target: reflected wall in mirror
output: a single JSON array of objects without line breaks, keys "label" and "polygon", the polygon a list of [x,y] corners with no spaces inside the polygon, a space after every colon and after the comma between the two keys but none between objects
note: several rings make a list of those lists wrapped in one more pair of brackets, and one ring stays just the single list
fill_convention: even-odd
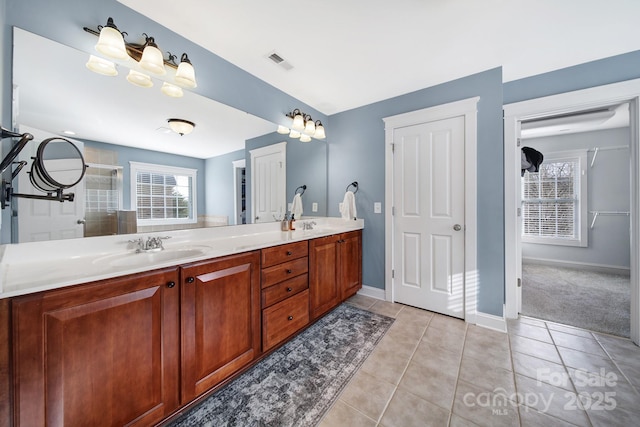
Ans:
[{"label": "reflected wall in mirror", "polygon": [[[90,72],[85,65],[91,52],[82,52],[14,27],[13,79],[14,87],[14,128],[28,127],[42,130],[48,135],[62,136],[82,143],[86,161],[90,167],[111,167],[120,172],[123,182],[116,198],[122,201],[116,210],[129,211],[135,208],[131,206],[129,161],[142,162],[173,167],[189,168],[197,170],[197,224],[185,224],[184,228],[242,223],[242,201],[241,168],[234,167],[234,162],[245,160],[245,209],[250,209],[250,164],[247,151],[253,147],[282,142],[284,137],[276,133],[277,125],[186,90],[182,98],[170,98],[161,93],[162,81],[153,77],[154,88],[142,88],[129,84],[126,79],[128,70],[122,65],[118,65],[119,76],[109,77]],[[327,147],[325,142],[302,143],[291,139],[287,145],[287,183],[286,198],[290,203],[296,187],[306,184],[308,189],[304,196],[306,216],[326,216]],[[181,136],[169,130],[166,120],[172,117],[180,117],[197,123],[195,130],[189,135]],[[138,232],[177,229],[179,225],[136,228]],[[88,151],[112,157],[113,161],[96,160]],[[83,228],[88,211],[83,208],[78,220]],[[199,68],[199,79],[215,78]],[[12,242],[18,242],[18,233],[14,223],[12,229]],[[79,28],[77,37],[93,37]],[[29,143],[35,146],[44,139],[36,139]],[[312,212],[313,203],[318,204],[318,210]],[[72,131],[76,134],[69,138],[67,131]],[[88,194],[85,203],[89,207],[90,199]],[[112,203],[108,211],[114,213]]]}]

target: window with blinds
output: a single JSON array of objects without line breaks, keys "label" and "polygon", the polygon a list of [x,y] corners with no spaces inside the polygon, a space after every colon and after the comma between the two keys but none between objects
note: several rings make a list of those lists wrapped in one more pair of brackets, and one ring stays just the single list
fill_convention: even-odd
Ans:
[{"label": "window with blinds", "polygon": [[576,246],[584,246],[587,234],[582,231],[581,223],[586,212],[586,200],[581,196],[586,193],[586,180],[582,180],[581,163],[581,155],[559,158],[548,154],[537,173],[526,172],[522,180],[522,234],[524,242],[562,244]]},{"label": "window with blinds", "polygon": [[132,206],[136,211],[139,225],[171,224],[184,223],[192,223],[197,221],[195,197],[196,170],[131,162]]}]

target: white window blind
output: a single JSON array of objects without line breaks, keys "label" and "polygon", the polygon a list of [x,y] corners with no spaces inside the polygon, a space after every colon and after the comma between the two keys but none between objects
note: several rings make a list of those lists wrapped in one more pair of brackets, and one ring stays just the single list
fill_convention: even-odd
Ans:
[{"label": "white window blind", "polygon": [[585,163],[581,159],[586,157],[586,153],[569,156],[558,157],[551,155],[541,164],[539,172],[534,173],[526,172],[522,180],[522,234],[524,242],[562,244],[577,246],[586,246],[586,232],[583,232],[582,222],[586,221],[586,195],[586,180],[582,179],[581,165]]},{"label": "white window blind", "polygon": [[189,223],[197,222],[195,194],[196,170],[131,162],[132,206],[136,211],[139,225]]}]

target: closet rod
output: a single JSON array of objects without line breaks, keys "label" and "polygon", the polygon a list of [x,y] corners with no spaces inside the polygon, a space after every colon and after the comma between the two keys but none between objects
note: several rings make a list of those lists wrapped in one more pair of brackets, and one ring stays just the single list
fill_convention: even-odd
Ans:
[{"label": "closet rod", "polygon": [[621,146],[601,147],[595,147],[586,151],[590,152],[594,152],[594,153],[590,166],[592,168],[595,162],[598,152],[601,151],[613,150],[628,149],[629,147],[628,145],[625,145]]},{"label": "closet rod", "polygon": [[597,219],[599,215],[620,215],[629,216],[631,212],[627,211],[589,211],[590,214],[591,212],[594,216],[590,227],[592,230],[594,226]]}]

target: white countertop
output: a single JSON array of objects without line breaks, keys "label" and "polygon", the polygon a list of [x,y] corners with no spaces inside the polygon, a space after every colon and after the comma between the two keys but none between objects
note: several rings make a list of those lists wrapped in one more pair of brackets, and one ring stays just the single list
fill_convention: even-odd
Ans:
[{"label": "white countertop", "polygon": [[[136,273],[234,254],[292,242],[315,238],[364,228],[364,221],[360,219],[351,221],[328,217],[324,218],[306,218],[296,221],[296,231],[280,231],[280,222],[162,232],[145,233],[4,245],[0,245],[0,299]],[[163,241],[165,252],[135,254],[135,245],[128,241],[166,235],[171,238]],[[314,229],[309,231],[302,230],[302,222],[315,221]]]}]

